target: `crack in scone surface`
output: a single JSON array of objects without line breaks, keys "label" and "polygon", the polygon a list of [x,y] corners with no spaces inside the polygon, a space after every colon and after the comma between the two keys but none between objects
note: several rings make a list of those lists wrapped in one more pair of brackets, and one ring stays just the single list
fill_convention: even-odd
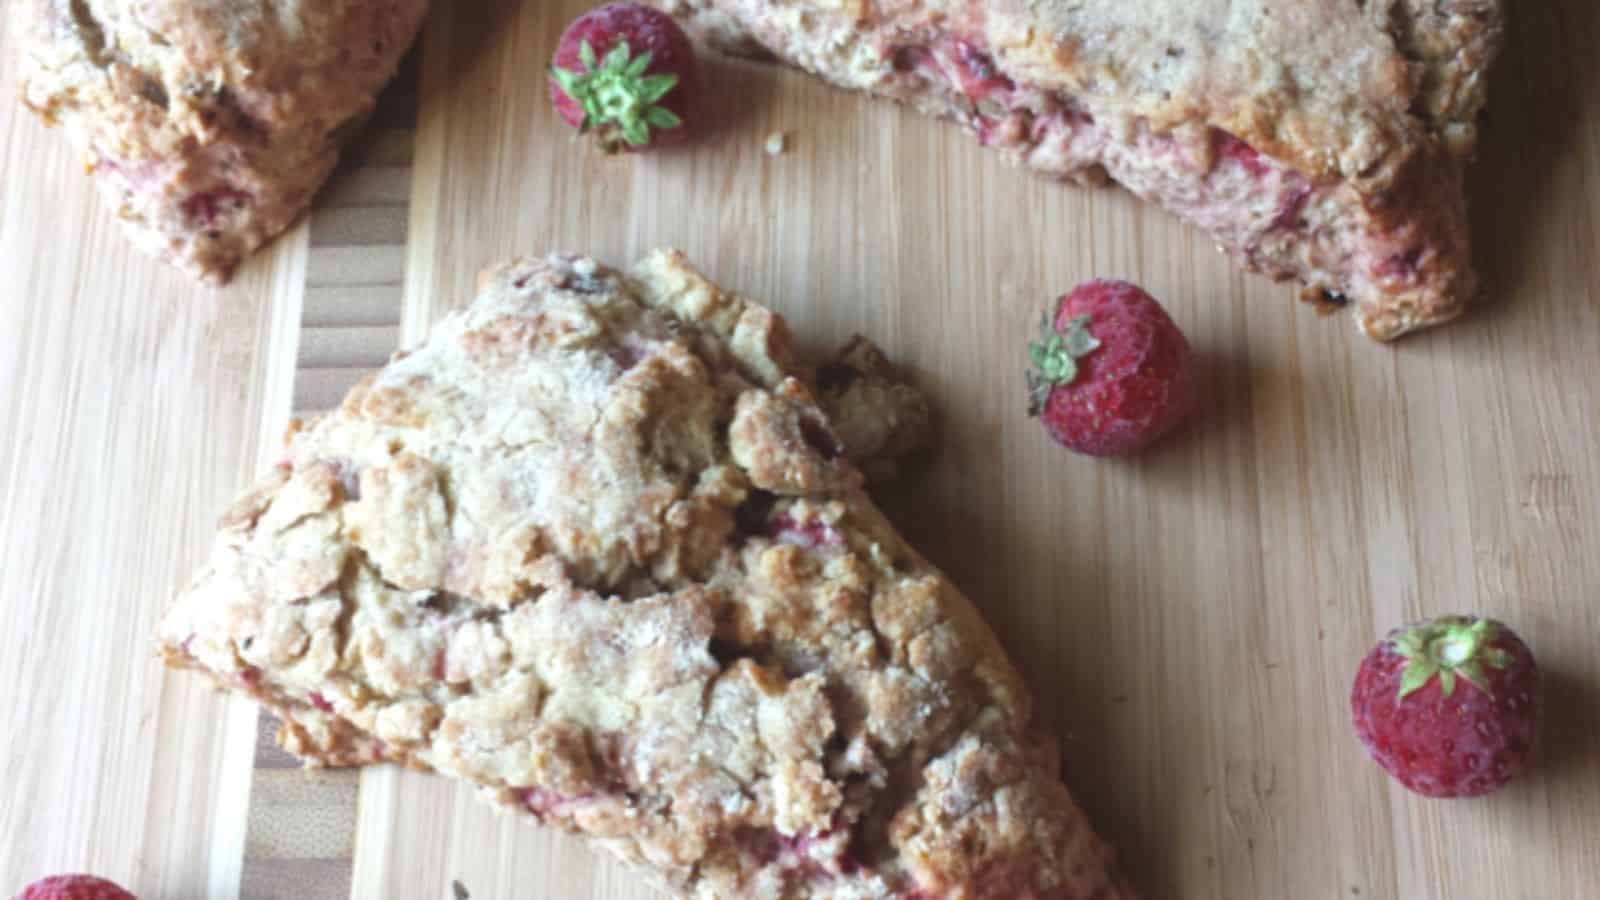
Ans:
[{"label": "crack in scone surface", "polygon": [[491,276],[481,299],[354,391],[340,410],[299,431],[284,462],[228,514],[210,567],[164,620],[167,657],[259,697],[286,717],[286,744],[311,760],[339,764],[387,759],[466,778],[509,807],[596,838],[692,897],[890,898],[937,890],[952,898],[1088,896],[1110,884],[1104,848],[1089,834],[1027,728],[1027,699],[992,638],[950,586],[899,539],[868,501],[814,396],[790,358],[781,319],[717,288],[664,252],[622,277],[589,261],[557,258],[508,266]]}]

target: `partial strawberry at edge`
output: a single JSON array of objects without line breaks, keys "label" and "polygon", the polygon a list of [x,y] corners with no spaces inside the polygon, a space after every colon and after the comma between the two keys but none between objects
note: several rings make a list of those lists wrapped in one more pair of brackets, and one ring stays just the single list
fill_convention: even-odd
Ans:
[{"label": "partial strawberry at edge", "polygon": [[28,885],[13,900],[138,900],[135,896],[114,883],[99,877],[79,874],[52,876]]},{"label": "partial strawberry at edge", "polygon": [[674,20],[658,10],[624,2],[599,7],[572,22],[561,37],[550,68],[550,96],[562,118],[583,133],[595,133],[606,152],[637,151],[682,140],[686,135],[685,122],[693,119],[693,103],[699,89],[698,67],[691,41]]},{"label": "partial strawberry at edge", "polygon": [[1405,787],[1426,797],[1476,797],[1497,791],[1527,766],[1534,750],[1540,713],[1540,675],[1532,653],[1516,634],[1498,621],[1467,616],[1447,616],[1395,630],[1369,653],[1359,669],[1351,694],[1352,716],[1357,735],[1375,761]]}]

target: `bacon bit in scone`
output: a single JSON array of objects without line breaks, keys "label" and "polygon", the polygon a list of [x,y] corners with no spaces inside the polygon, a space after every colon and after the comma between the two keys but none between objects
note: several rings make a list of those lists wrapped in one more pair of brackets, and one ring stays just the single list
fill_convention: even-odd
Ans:
[{"label": "bacon bit in scone", "polygon": [[320,692],[311,692],[309,695],[309,700],[315,708],[325,713],[333,714],[334,708]]}]

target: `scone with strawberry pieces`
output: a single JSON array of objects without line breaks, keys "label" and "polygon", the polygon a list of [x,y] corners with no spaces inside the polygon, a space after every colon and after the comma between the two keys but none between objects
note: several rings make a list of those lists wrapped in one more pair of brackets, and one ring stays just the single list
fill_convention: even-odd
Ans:
[{"label": "scone with strawberry pieces", "polygon": [[[1132,896],[1057,775],[1057,747],[1030,727],[1029,697],[994,637],[959,591],[898,536],[868,498],[854,456],[910,450],[926,432],[926,408],[864,344],[817,373],[794,360],[783,319],[717,287],[666,250],[622,273],[582,257],[521,260],[488,273],[476,302],[439,323],[429,340],[358,385],[340,408],[294,433],[287,456],[226,514],[209,562],[164,618],[159,637],[165,660],[255,698],[283,719],[282,744],[315,766],[393,761],[471,782],[503,809],[589,837],[683,897],[705,900],[1110,900]],[[859,419],[876,403],[890,425],[838,430],[818,399],[816,384]]]},{"label": "scone with strawberry pieces", "polygon": [[1053,178],[1093,184],[1110,178],[1197,226],[1252,270],[1304,285],[1303,296],[1322,309],[1348,305],[1367,335],[1385,340],[1456,317],[1479,289],[1472,265],[1462,176],[1473,154],[1488,74],[1505,32],[1503,0],[920,0],[652,0],[710,43],[736,53],[780,58],[836,84],[901,101],[961,124],[1008,159]]},{"label": "scone with strawberry pieces", "polygon": [[145,0],[15,0],[13,34],[22,54],[22,101],[50,124],[61,124],[110,206],[138,247],[212,283],[228,281],[238,262],[296,221],[334,168],[341,147],[372,111],[377,93],[391,79],[420,26],[428,0]]}]

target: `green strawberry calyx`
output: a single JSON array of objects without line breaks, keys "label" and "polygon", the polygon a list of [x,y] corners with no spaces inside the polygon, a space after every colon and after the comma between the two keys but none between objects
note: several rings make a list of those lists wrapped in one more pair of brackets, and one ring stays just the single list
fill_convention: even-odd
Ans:
[{"label": "green strawberry calyx", "polygon": [[1087,315],[1078,316],[1068,321],[1060,331],[1052,327],[1051,314],[1047,310],[1042,318],[1042,339],[1029,343],[1029,356],[1033,367],[1025,374],[1029,395],[1029,415],[1036,417],[1042,412],[1051,393],[1055,388],[1071,385],[1078,377],[1078,361],[1100,347],[1101,343],[1089,330],[1091,317]]},{"label": "green strawberry calyx", "polygon": [[645,75],[653,61],[650,51],[633,56],[626,40],[617,42],[599,61],[589,41],[583,41],[578,48],[583,71],[577,72],[551,66],[550,76],[565,93],[581,106],[584,112],[580,134],[599,129],[607,145],[612,145],[619,139],[634,147],[642,147],[650,142],[650,128],[667,129],[681,127],[682,119],[668,108],[656,104],[679,83],[679,76],[671,73]]},{"label": "green strawberry calyx", "polygon": [[1394,651],[1407,660],[1402,676],[1399,696],[1401,700],[1424,686],[1437,675],[1441,694],[1447,698],[1453,694],[1459,676],[1486,694],[1490,694],[1484,666],[1502,670],[1512,663],[1511,653],[1491,645],[1499,633],[1499,625],[1491,620],[1462,617],[1445,617],[1405,629],[1390,641]]}]

